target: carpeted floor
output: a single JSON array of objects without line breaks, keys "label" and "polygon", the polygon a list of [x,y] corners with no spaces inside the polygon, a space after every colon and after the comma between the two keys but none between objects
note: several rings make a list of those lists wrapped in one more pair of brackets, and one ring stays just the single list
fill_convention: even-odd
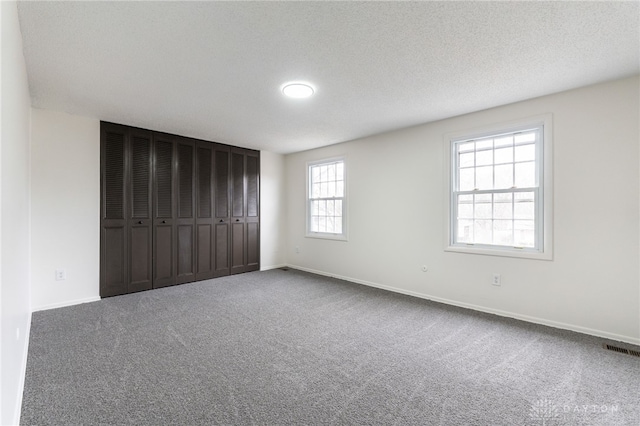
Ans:
[{"label": "carpeted floor", "polygon": [[246,425],[323,424],[416,425],[640,425],[640,358],[603,350],[602,339],[470,311],[298,271],[274,270],[247,274],[105,299],[99,302],[33,313],[21,423],[25,424]]}]

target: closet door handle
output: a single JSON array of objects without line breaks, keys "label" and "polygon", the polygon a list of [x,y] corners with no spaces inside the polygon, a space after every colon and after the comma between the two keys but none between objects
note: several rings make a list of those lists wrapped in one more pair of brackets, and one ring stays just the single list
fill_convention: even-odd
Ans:
[{"label": "closet door handle", "polygon": [[143,224],[143,221],[138,221],[138,224]]},{"label": "closet door handle", "polygon": [[166,224],[166,220],[164,220],[163,219],[162,224]]},{"label": "closet door handle", "polygon": [[224,220],[220,219],[222,220],[219,220],[219,223],[224,223]]},{"label": "closet door handle", "polygon": [[239,219],[236,219],[236,222],[239,222]]}]

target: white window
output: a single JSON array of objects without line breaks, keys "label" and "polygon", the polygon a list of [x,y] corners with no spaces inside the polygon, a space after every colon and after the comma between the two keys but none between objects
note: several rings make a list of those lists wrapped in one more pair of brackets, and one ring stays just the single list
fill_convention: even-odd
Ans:
[{"label": "white window", "polygon": [[341,239],[346,240],[346,181],[345,164],[344,157],[308,163],[308,175],[307,231],[307,236],[320,238]]},{"label": "white window", "polygon": [[547,259],[551,259],[551,116],[547,116],[516,124],[511,124],[471,134],[448,137],[446,148],[450,154],[448,179],[450,183],[448,209],[447,250],[454,251]]}]

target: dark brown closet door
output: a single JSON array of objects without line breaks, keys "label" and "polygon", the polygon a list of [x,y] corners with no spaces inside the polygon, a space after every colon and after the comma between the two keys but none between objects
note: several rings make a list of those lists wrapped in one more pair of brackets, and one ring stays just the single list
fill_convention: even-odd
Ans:
[{"label": "dark brown closet door", "polygon": [[154,261],[153,284],[154,288],[172,285],[176,283],[176,251],[174,221],[175,213],[174,190],[174,142],[172,137],[160,134],[154,134],[154,188],[153,247]]},{"label": "dark brown closet door", "polygon": [[232,207],[231,224],[231,274],[241,273],[244,272],[246,264],[245,241],[246,237],[245,230],[245,211],[246,207],[245,190],[245,158],[244,151],[234,148],[231,152],[231,203]]},{"label": "dark brown closet door", "polygon": [[200,280],[209,279],[214,277],[214,266],[215,252],[214,248],[213,207],[213,144],[205,142],[197,142],[196,147],[196,260],[196,280]]},{"label": "dark brown closet door", "polygon": [[230,180],[230,151],[229,147],[220,145],[214,145],[214,210],[215,214],[214,219],[214,277],[229,275],[231,258],[230,251],[230,240],[231,236],[230,225],[230,192],[229,188]]},{"label": "dark brown closet door", "polygon": [[259,187],[260,165],[260,160],[259,153],[255,152],[250,152],[246,154],[246,197],[246,214],[245,219],[246,225],[246,266],[245,271],[252,271],[259,270],[260,266],[260,223],[259,218],[260,214],[259,197],[260,191]]},{"label": "dark brown closet door", "polygon": [[128,247],[129,257],[129,292],[152,289],[152,216],[151,212],[152,202],[152,172],[151,163],[152,141],[151,132],[133,129],[130,133],[129,179],[127,185],[129,189],[128,204],[128,232],[129,242]]},{"label": "dark brown closet door", "polygon": [[178,209],[176,229],[177,241],[177,272],[176,283],[178,284],[195,281],[195,262],[196,258],[195,247],[195,170],[195,142],[183,139],[178,139],[177,144],[177,209]]},{"label": "dark brown closet door", "polygon": [[128,289],[128,275],[127,224],[125,212],[126,206],[126,189],[125,185],[126,177],[126,128],[102,122],[101,129],[101,236],[100,294],[101,298],[126,293]]}]

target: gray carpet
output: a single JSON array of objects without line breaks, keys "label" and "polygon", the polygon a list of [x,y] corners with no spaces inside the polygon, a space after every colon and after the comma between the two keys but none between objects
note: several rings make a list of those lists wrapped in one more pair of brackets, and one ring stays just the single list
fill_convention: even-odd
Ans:
[{"label": "gray carpet", "polygon": [[228,424],[282,425],[286,424],[449,425],[640,425],[640,358],[603,350],[602,339],[479,313],[302,272],[274,270],[247,274],[111,298],[98,302],[33,313],[21,424],[92,424],[179,425]]}]

